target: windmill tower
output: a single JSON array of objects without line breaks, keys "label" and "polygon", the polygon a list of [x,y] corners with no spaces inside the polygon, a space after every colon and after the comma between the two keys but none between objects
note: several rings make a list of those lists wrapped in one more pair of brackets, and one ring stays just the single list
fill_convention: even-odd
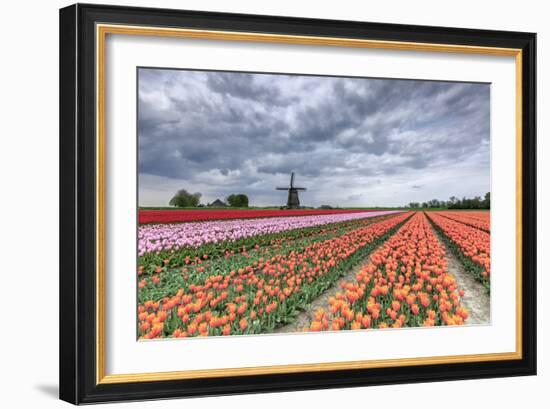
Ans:
[{"label": "windmill tower", "polygon": [[299,190],[304,191],[306,190],[306,188],[300,187],[294,187],[294,172],[291,173],[290,186],[288,187],[276,187],[276,190],[284,190],[288,191],[287,208],[300,208],[300,203],[298,193]]}]

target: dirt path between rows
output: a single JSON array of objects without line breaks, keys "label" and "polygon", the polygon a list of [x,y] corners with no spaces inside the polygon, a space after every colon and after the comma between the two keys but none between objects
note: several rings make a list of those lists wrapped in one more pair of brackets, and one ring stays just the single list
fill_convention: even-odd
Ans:
[{"label": "dirt path between rows", "polygon": [[453,253],[451,249],[446,246],[439,233],[432,227],[432,229],[435,233],[441,245],[445,247],[446,251],[446,257],[448,261],[448,272],[455,276],[459,289],[463,289],[465,293],[461,300],[461,304],[470,311],[470,315],[466,322],[467,325],[486,325],[490,324],[490,297],[483,285],[474,279],[472,275],[467,272],[462,264]]},{"label": "dirt path between rows", "polygon": [[379,248],[377,247],[360,263],[346,274],[340,278],[328,289],[312,302],[309,305],[306,310],[302,311],[295,319],[294,321],[274,330],[273,333],[283,333],[302,332],[305,328],[309,328],[314,317],[315,312],[320,308],[327,308],[328,304],[329,298],[334,296],[338,292],[343,292],[340,286],[343,282],[356,282],[356,274],[364,267],[368,264],[370,255],[374,253]]}]

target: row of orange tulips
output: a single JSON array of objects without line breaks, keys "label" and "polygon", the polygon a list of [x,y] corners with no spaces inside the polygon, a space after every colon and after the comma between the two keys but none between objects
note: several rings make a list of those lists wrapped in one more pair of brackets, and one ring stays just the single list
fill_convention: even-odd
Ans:
[{"label": "row of orange tulips", "polygon": [[428,216],[435,226],[443,235],[451,247],[469,272],[489,290],[490,286],[490,234],[487,232],[450,219],[435,212],[429,212]]},{"label": "row of orange tulips", "polygon": [[460,297],[464,295],[463,291],[459,290],[454,277],[448,273],[444,247],[438,240],[424,213],[417,213],[369,257],[370,261],[356,276],[356,280],[341,283],[341,291],[329,299],[327,306],[316,311],[308,331],[355,329],[449,325],[463,325],[470,313],[460,304]]},{"label": "row of orange tulips", "polygon": [[445,211],[443,212],[438,212],[437,214],[458,222],[486,231],[486,232],[490,232],[490,212],[481,212],[477,211],[467,212],[457,212]]}]

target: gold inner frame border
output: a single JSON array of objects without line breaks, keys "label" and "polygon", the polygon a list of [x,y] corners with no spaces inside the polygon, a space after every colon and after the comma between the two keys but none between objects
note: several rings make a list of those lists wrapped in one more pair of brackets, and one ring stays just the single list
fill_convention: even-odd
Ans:
[{"label": "gold inner frame border", "polygon": [[[424,43],[311,36],[304,36],[243,32],[105,24],[96,24],[96,30],[96,160],[96,384],[105,384],[211,378],[218,377],[244,376],[377,368],[460,363],[517,360],[522,358],[522,49],[446,44]],[[516,274],[516,350],[512,352],[391,359],[383,359],[363,361],[327,362],[321,363],[178,371],[122,374],[105,374],[105,261],[104,257],[105,243],[105,75],[105,45],[107,35],[159,36],[163,37],[255,42],[363,48],[410,51],[418,51],[509,56],[515,57],[516,75]]]}]

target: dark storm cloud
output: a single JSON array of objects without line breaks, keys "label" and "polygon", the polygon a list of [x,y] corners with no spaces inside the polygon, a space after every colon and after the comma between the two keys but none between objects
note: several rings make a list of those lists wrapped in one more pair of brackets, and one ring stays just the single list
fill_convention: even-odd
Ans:
[{"label": "dark storm cloud", "polygon": [[234,73],[230,76],[223,74],[213,73],[207,77],[207,83],[211,91],[224,95],[247,100],[251,100],[255,102],[267,103],[271,105],[279,103],[284,103],[284,99],[280,99],[280,93],[278,88],[271,87],[267,84],[257,84],[254,88],[249,85],[254,82],[254,74],[242,73]]},{"label": "dark storm cloud", "polygon": [[[411,200],[410,191],[420,191],[419,176],[435,171],[450,182],[461,179],[464,184],[458,194],[478,194],[489,186],[489,85],[427,81],[369,79],[145,69],[139,69],[139,108],[138,115],[140,198],[145,197],[149,204],[165,202],[167,193],[158,193],[161,185],[168,191],[175,184],[202,191],[208,200],[238,191],[248,193],[253,204],[272,204],[284,201],[273,186],[288,183],[289,172],[296,172],[299,183],[308,185],[309,204],[331,203],[343,205],[367,200],[363,190],[376,189],[381,185],[408,186],[405,193],[386,199],[395,202]],[[463,178],[480,175],[470,186]],[[326,192],[341,192],[337,200]]]}]

